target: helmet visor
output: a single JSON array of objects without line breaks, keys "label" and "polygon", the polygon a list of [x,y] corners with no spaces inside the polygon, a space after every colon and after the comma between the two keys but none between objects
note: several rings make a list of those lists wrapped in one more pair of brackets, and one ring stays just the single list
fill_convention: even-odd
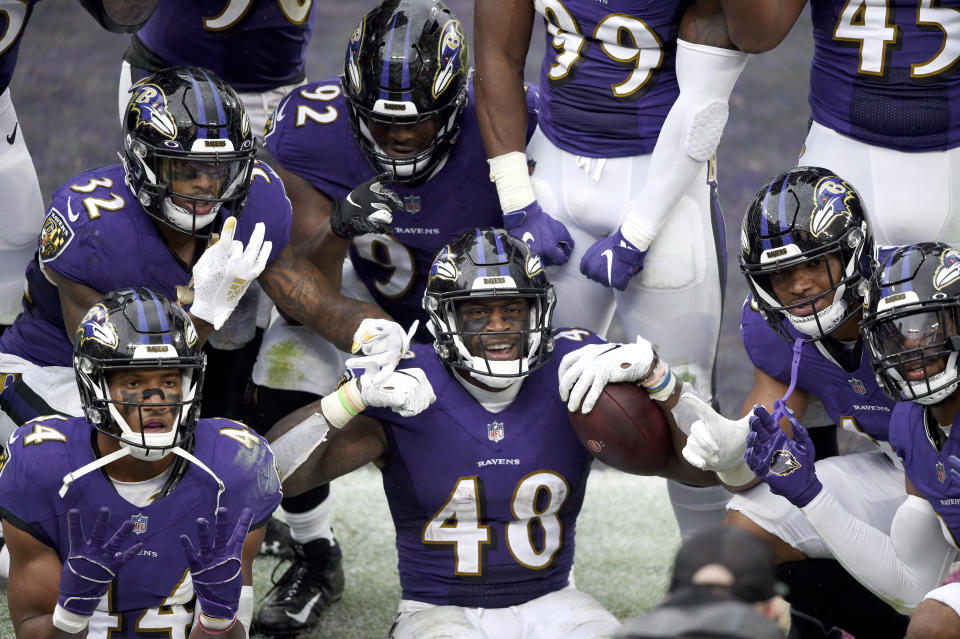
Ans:
[{"label": "helmet visor", "polygon": [[210,205],[242,196],[247,188],[253,161],[252,157],[231,158],[216,154],[208,159],[192,157],[188,159],[182,157],[160,156],[159,161],[159,177],[161,182],[167,186],[170,195],[178,205],[194,202]]}]

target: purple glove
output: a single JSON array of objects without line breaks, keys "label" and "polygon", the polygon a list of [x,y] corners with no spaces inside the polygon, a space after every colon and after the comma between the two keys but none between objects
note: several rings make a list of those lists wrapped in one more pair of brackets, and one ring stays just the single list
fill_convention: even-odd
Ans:
[{"label": "purple glove", "polygon": [[102,506],[99,511],[94,529],[89,541],[84,536],[79,509],[70,509],[67,514],[70,548],[68,557],[63,566],[59,587],[58,605],[66,611],[88,617],[92,615],[100,599],[107,593],[110,584],[121,567],[143,547],[141,542],[121,551],[133,530],[133,522],[127,519],[105,544],[104,539],[109,531],[110,509]]},{"label": "purple glove", "polygon": [[532,252],[540,256],[545,266],[562,265],[568,261],[574,246],[574,241],[563,224],[544,212],[535,200],[524,208],[503,214],[504,227],[511,235],[526,243]]},{"label": "purple glove", "polygon": [[588,278],[609,287],[613,287],[619,290],[625,290],[631,278],[642,270],[646,252],[638,249],[623,237],[620,228],[613,235],[597,240],[586,252],[580,261],[580,271]]},{"label": "purple glove", "polygon": [[230,620],[236,617],[242,585],[241,566],[241,552],[253,515],[252,510],[244,508],[231,534],[227,507],[220,507],[216,514],[216,539],[211,539],[209,521],[200,517],[196,521],[201,547],[196,550],[188,535],[181,535],[180,539],[189,565],[194,589],[202,614],[208,617]]},{"label": "purple glove", "polygon": [[760,479],[767,483],[773,493],[784,497],[799,508],[805,506],[819,494],[823,487],[816,475],[814,464],[814,448],[807,431],[796,419],[789,417],[793,428],[794,440],[790,438],[763,406],[756,406],[748,421],[751,431],[747,436],[747,449],[744,457],[747,464]]}]

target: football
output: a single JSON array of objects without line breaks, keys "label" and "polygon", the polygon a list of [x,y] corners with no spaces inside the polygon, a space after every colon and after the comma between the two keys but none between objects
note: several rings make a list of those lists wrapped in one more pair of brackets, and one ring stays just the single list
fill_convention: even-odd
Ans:
[{"label": "football", "polygon": [[628,473],[643,475],[657,474],[665,468],[670,458],[672,446],[668,422],[659,405],[650,398],[646,390],[632,383],[607,384],[592,410],[587,415],[579,411],[570,412],[570,420],[581,443],[598,459],[610,466]]}]

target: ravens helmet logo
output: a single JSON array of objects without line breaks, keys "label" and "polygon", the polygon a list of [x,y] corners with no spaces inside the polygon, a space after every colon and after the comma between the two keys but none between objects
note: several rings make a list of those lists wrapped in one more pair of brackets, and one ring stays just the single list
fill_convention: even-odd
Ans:
[{"label": "ravens helmet logo", "polygon": [[769,472],[779,476],[786,476],[801,468],[801,465],[794,455],[788,450],[781,449],[773,452],[769,466]]}]

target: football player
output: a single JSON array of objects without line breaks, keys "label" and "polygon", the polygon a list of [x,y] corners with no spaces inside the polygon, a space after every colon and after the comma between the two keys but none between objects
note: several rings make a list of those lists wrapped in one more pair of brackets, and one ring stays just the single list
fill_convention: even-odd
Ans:
[{"label": "football player", "polygon": [[7,602],[17,637],[41,637],[85,632],[87,637],[142,636],[160,632],[179,637],[215,635],[239,639],[246,637],[253,610],[252,562],[262,539],[264,523],[281,500],[280,483],[272,452],[263,439],[236,421],[197,418],[205,363],[194,324],[182,308],[146,288],[110,292],[87,311],[75,331],[72,359],[85,416],[45,416],[29,422],[9,436],[0,481],[0,512],[12,562]]},{"label": "football player", "polygon": [[[290,315],[347,349],[359,321],[355,314],[384,315],[377,307],[341,297],[323,274],[289,247],[290,206],[278,176],[266,165],[257,161],[250,123],[234,90],[210,72],[196,67],[175,67],[157,73],[133,90],[125,121],[122,163],[82,172],[55,192],[40,237],[37,259],[27,267],[23,312],[0,340],[0,370],[6,375],[1,404],[9,424],[52,413],[81,415],[79,397],[70,382],[70,335],[99,293],[132,285],[147,285],[174,300],[193,279],[191,314],[201,322],[201,339],[223,324],[253,278]],[[207,239],[222,226],[220,240],[204,251]]]},{"label": "football player", "polygon": [[[753,406],[759,405],[772,412],[779,408],[785,430],[804,419],[809,399],[819,398],[833,422],[871,442],[871,451],[817,460],[817,469],[826,484],[836,488],[839,499],[859,513],[868,513],[874,526],[888,530],[897,507],[904,499],[902,471],[887,439],[892,404],[877,385],[857,326],[862,314],[863,286],[870,275],[873,241],[858,192],[842,178],[821,167],[799,167],[774,176],[752,199],[742,223],[740,265],[751,291],[743,306],[740,335],[754,368],[754,383],[745,400],[742,420],[728,421],[691,395],[680,400],[698,407],[702,420],[693,424],[683,455],[696,466],[720,472],[720,478],[729,484],[751,486],[757,482],[743,459]],[[746,529],[769,542],[775,551],[778,578],[790,586],[789,599],[794,610],[818,620],[827,628],[840,627],[856,636],[903,637],[907,619],[865,590],[838,564],[831,550],[805,520],[800,510],[762,484],[732,497],[726,523]]]},{"label": "football player", "polygon": [[[699,0],[684,14],[688,1],[634,0],[614,6],[592,0],[492,0],[475,4],[479,119],[507,230],[530,244],[549,265],[561,265],[551,277],[563,294],[557,308],[558,325],[590,327],[604,336],[615,312],[629,338],[641,335],[656,343],[693,390],[711,402],[725,278],[723,223],[716,196],[716,174],[712,158],[726,120],[728,96],[746,61],[746,55],[731,48],[717,0]],[[668,487],[682,535],[687,538],[702,527],[720,523],[729,494],[721,487],[697,490],[670,481]],[[535,14],[542,14],[547,48],[541,69],[539,125],[528,145],[524,142],[521,82]],[[688,428],[694,417],[681,410],[676,416],[681,428]]]},{"label": "football player", "polygon": [[[960,75],[954,73],[960,52],[954,43],[960,38],[959,0],[930,3],[907,0],[875,3],[863,1],[810,0],[814,45],[809,94],[811,121],[798,164],[829,166],[859,190],[878,245],[898,245],[935,240],[960,244],[960,121],[950,114],[960,94]],[[744,51],[762,52],[773,48],[787,35],[807,0],[721,0],[732,40]]]},{"label": "football player", "polygon": [[[3,17],[3,30],[0,36],[0,132],[4,137],[0,142],[0,218],[4,230],[0,242],[0,332],[10,325],[19,312],[23,288],[22,272],[36,251],[36,237],[42,225],[44,214],[44,204],[36,172],[13,104],[9,87],[15,69],[22,37],[35,6],[41,0],[0,0],[0,13]],[[133,31],[146,20],[156,0],[81,0],[81,4],[106,28],[115,32]]]},{"label": "football player", "polygon": [[960,407],[958,356],[960,352],[960,253],[943,243],[924,243],[900,248],[884,257],[869,281],[862,325],[871,362],[882,388],[896,403],[890,416],[889,441],[902,462],[906,475],[906,494],[889,526],[878,525],[868,514],[848,505],[843,491],[831,486],[812,461],[808,433],[795,422],[791,439],[767,418],[753,422],[746,455],[750,467],[776,492],[797,505],[830,552],[863,584],[898,608],[914,612],[907,637],[960,637],[960,585],[939,586],[957,555],[956,538],[960,531],[960,459],[957,454],[957,437],[951,432]]},{"label": "football player", "polygon": [[209,69],[235,89],[251,121],[254,136],[260,141],[268,118],[281,98],[305,81],[306,50],[313,32],[316,17],[313,0],[290,2],[260,2],[256,0],[230,0],[218,3],[200,3],[190,0],[166,0],[157,4],[151,16],[133,36],[123,58],[119,88],[119,110],[121,121],[125,116],[130,88],[149,75],[170,66],[202,66]]},{"label": "football player", "polygon": [[[301,239],[298,248],[321,267],[341,271],[344,294],[376,303],[403,327],[421,321],[415,341],[430,341],[421,304],[430,266],[436,253],[466,227],[503,225],[480,139],[470,77],[469,48],[463,24],[440,0],[387,0],[363,16],[347,43],[343,75],[297,88],[281,102],[264,139],[289,196],[293,211],[292,237]],[[294,561],[257,612],[257,630],[283,635],[313,627],[322,608],[342,590],[342,573],[331,573],[328,548],[338,553],[331,527],[326,485],[308,493],[284,499],[281,507],[295,540],[303,545],[305,555]],[[252,397],[255,403],[251,419],[267,429],[287,414],[333,390],[343,370],[343,357],[334,344],[274,313],[253,371]],[[536,124],[536,87],[527,92],[528,133]],[[375,220],[359,215],[372,206],[381,206],[385,217]],[[388,339],[410,343],[405,330],[398,329]],[[366,323],[371,335],[395,325]],[[310,603],[307,618],[296,616]]]},{"label": "football player", "polygon": [[[607,382],[640,381],[669,399],[681,385],[667,368],[657,366],[660,375],[649,376],[656,355],[648,342],[610,346],[588,330],[550,328],[555,298],[538,256],[502,229],[475,229],[462,234],[435,256],[423,301],[435,339],[433,345],[414,345],[396,369],[380,382],[373,368],[346,382],[335,392],[283,419],[270,434],[287,491],[294,495],[373,461],[379,466],[396,529],[402,596],[392,638],[508,637],[574,638],[610,635],[619,624],[594,598],[577,590],[572,583],[575,527],[592,459],[571,428],[567,410],[590,409]],[[691,480],[700,475],[673,457],[668,470]]]}]

